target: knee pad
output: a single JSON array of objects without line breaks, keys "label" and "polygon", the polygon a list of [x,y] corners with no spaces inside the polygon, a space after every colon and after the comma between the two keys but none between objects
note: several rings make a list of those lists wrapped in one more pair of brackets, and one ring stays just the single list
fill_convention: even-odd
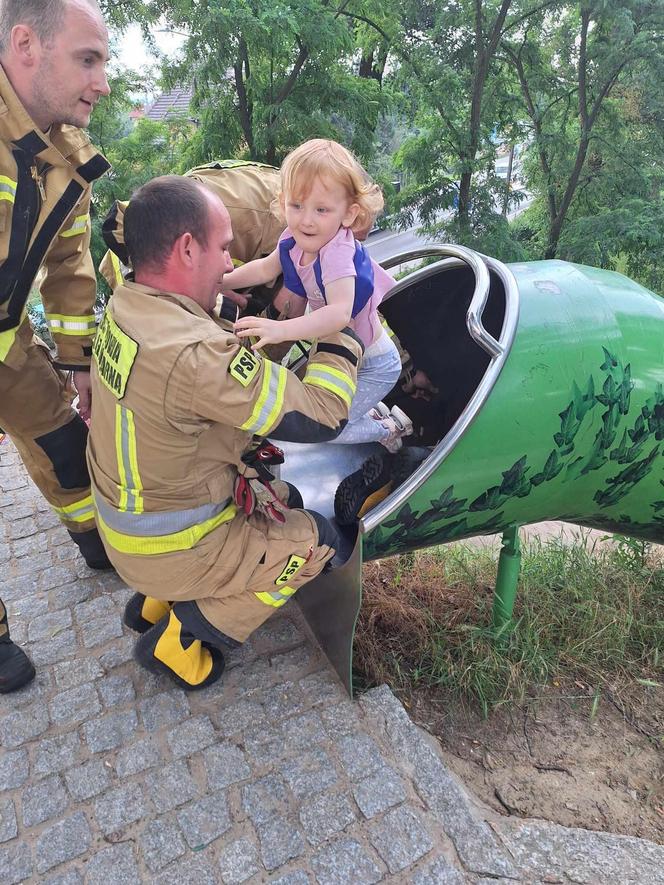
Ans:
[{"label": "knee pad", "polygon": [[41,447],[51,462],[57,479],[60,485],[64,489],[84,488],[90,484],[90,480],[85,457],[85,451],[88,433],[87,426],[80,416],[76,415],[73,420],[62,427],[35,438],[35,442]]},{"label": "knee pad", "polygon": [[316,524],[319,538],[318,542],[320,546],[328,546],[337,551],[339,544],[339,537],[335,528],[327,518],[315,511],[307,509],[306,511],[314,520]]}]

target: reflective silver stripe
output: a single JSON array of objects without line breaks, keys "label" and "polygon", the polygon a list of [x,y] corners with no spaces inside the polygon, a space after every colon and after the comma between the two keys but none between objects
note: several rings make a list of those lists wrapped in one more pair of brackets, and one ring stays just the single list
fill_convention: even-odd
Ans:
[{"label": "reflective silver stripe", "polygon": [[136,514],[116,510],[105,502],[93,488],[93,496],[95,507],[103,520],[110,528],[118,532],[138,537],[153,537],[167,535],[188,529],[218,515],[230,504],[231,498],[220,504],[207,504],[185,510]]},{"label": "reflective silver stripe", "polygon": [[310,379],[317,379],[325,381],[337,388],[346,391],[351,401],[355,394],[355,387],[350,379],[347,380],[340,377],[335,373],[326,371],[318,367],[309,367],[304,380],[305,384]]},{"label": "reflective silver stripe", "polygon": [[3,176],[0,176],[0,192],[5,192],[9,194],[14,197],[16,193],[16,185],[6,182],[2,180]]},{"label": "reflective silver stripe", "polygon": [[85,333],[95,330],[96,326],[96,320],[94,317],[88,318],[82,317],[79,319],[73,319],[65,320],[58,316],[48,314],[46,315],[49,327],[54,331],[65,330],[75,331]]},{"label": "reflective silver stripe", "polygon": [[[132,461],[129,442],[129,419],[126,407],[119,406],[121,444],[122,450],[124,473],[125,474],[121,479],[127,498],[126,509],[135,513],[143,511],[142,500],[139,486],[132,470]],[[108,520],[104,520],[113,528],[112,524]]]},{"label": "reflective silver stripe", "polygon": [[270,370],[268,385],[263,384],[262,388],[252,414],[248,420],[241,427],[241,429],[256,432],[264,426],[270,416],[276,402],[279,391],[281,373],[286,370],[278,364],[268,360],[264,360],[264,371]]}]

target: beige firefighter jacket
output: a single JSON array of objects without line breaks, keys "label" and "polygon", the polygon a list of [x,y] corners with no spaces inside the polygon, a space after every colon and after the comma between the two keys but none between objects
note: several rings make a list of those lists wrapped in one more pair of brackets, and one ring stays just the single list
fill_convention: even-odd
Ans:
[{"label": "beige firefighter jacket", "polygon": [[[184,174],[203,183],[221,199],[232,217],[233,241],[229,250],[235,266],[267,255],[274,250],[286,223],[275,212],[275,201],[278,197],[280,185],[280,174],[278,169],[262,163],[236,160],[221,160],[190,170]],[[100,265],[100,271],[112,289],[123,280],[122,265],[129,265],[124,240],[124,213],[127,201],[116,201],[103,225],[104,240],[109,248]]]},{"label": "beige firefighter jacket", "polygon": [[90,361],[91,347],[95,329],[94,305],[96,294],[96,281],[90,251],[90,206],[91,183],[110,168],[108,162],[91,144],[86,133],[76,127],[54,125],[48,135],[39,130],[23,108],[0,65],[0,361],[18,370],[25,359],[23,348],[13,346],[19,327],[23,324],[22,335],[30,334],[26,314],[26,302],[38,271],[44,265],[47,274],[40,287],[46,318],[57,349],[56,366],[67,369],[88,368]]},{"label": "beige firefighter jacket", "polygon": [[[201,598],[212,584],[245,582],[265,556],[274,555],[274,543],[267,552],[269,532],[257,531],[253,518],[237,512],[232,497],[241,457],[254,435],[312,443],[334,438],[346,423],[363,346],[350,330],[330,336],[314,346],[303,381],[279,364],[263,359],[244,348],[228,324],[212,319],[191,299],[128,282],[115,288],[95,341],[92,369],[93,411],[88,447],[88,462],[99,529],[110,557],[121,576],[140,592],[165,598]],[[222,629],[236,639],[244,634],[225,623]],[[311,536],[313,522],[307,517],[306,537]],[[178,592],[168,594],[170,581]]]}]

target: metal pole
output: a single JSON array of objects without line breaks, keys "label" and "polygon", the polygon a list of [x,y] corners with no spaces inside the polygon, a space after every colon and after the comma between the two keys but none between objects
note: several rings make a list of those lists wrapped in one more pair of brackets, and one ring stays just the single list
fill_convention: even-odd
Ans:
[{"label": "metal pole", "polygon": [[508,627],[511,621],[516,596],[521,560],[519,533],[519,525],[514,525],[506,529],[503,534],[497,574],[493,608],[493,625],[498,639],[508,633]]}]

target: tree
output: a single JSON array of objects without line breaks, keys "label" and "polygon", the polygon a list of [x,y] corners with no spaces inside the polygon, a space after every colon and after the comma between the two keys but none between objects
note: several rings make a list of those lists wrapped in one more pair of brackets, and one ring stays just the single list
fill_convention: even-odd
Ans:
[{"label": "tree", "polygon": [[660,0],[623,0],[611,3],[600,0],[585,0],[581,4],[567,5],[554,16],[545,14],[537,23],[527,23],[518,39],[501,41],[505,55],[513,65],[519,81],[525,111],[532,124],[533,152],[539,166],[539,175],[531,168],[531,181],[546,203],[548,226],[543,254],[549,258],[557,256],[562,232],[575,200],[599,178],[606,153],[616,155],[615,125],[620,115],[610,98],[633,84],[635,73],[647,66],[648,77],[656,84],[660,83],[664,67],[662,40],[664,33],[664,3]]}]

